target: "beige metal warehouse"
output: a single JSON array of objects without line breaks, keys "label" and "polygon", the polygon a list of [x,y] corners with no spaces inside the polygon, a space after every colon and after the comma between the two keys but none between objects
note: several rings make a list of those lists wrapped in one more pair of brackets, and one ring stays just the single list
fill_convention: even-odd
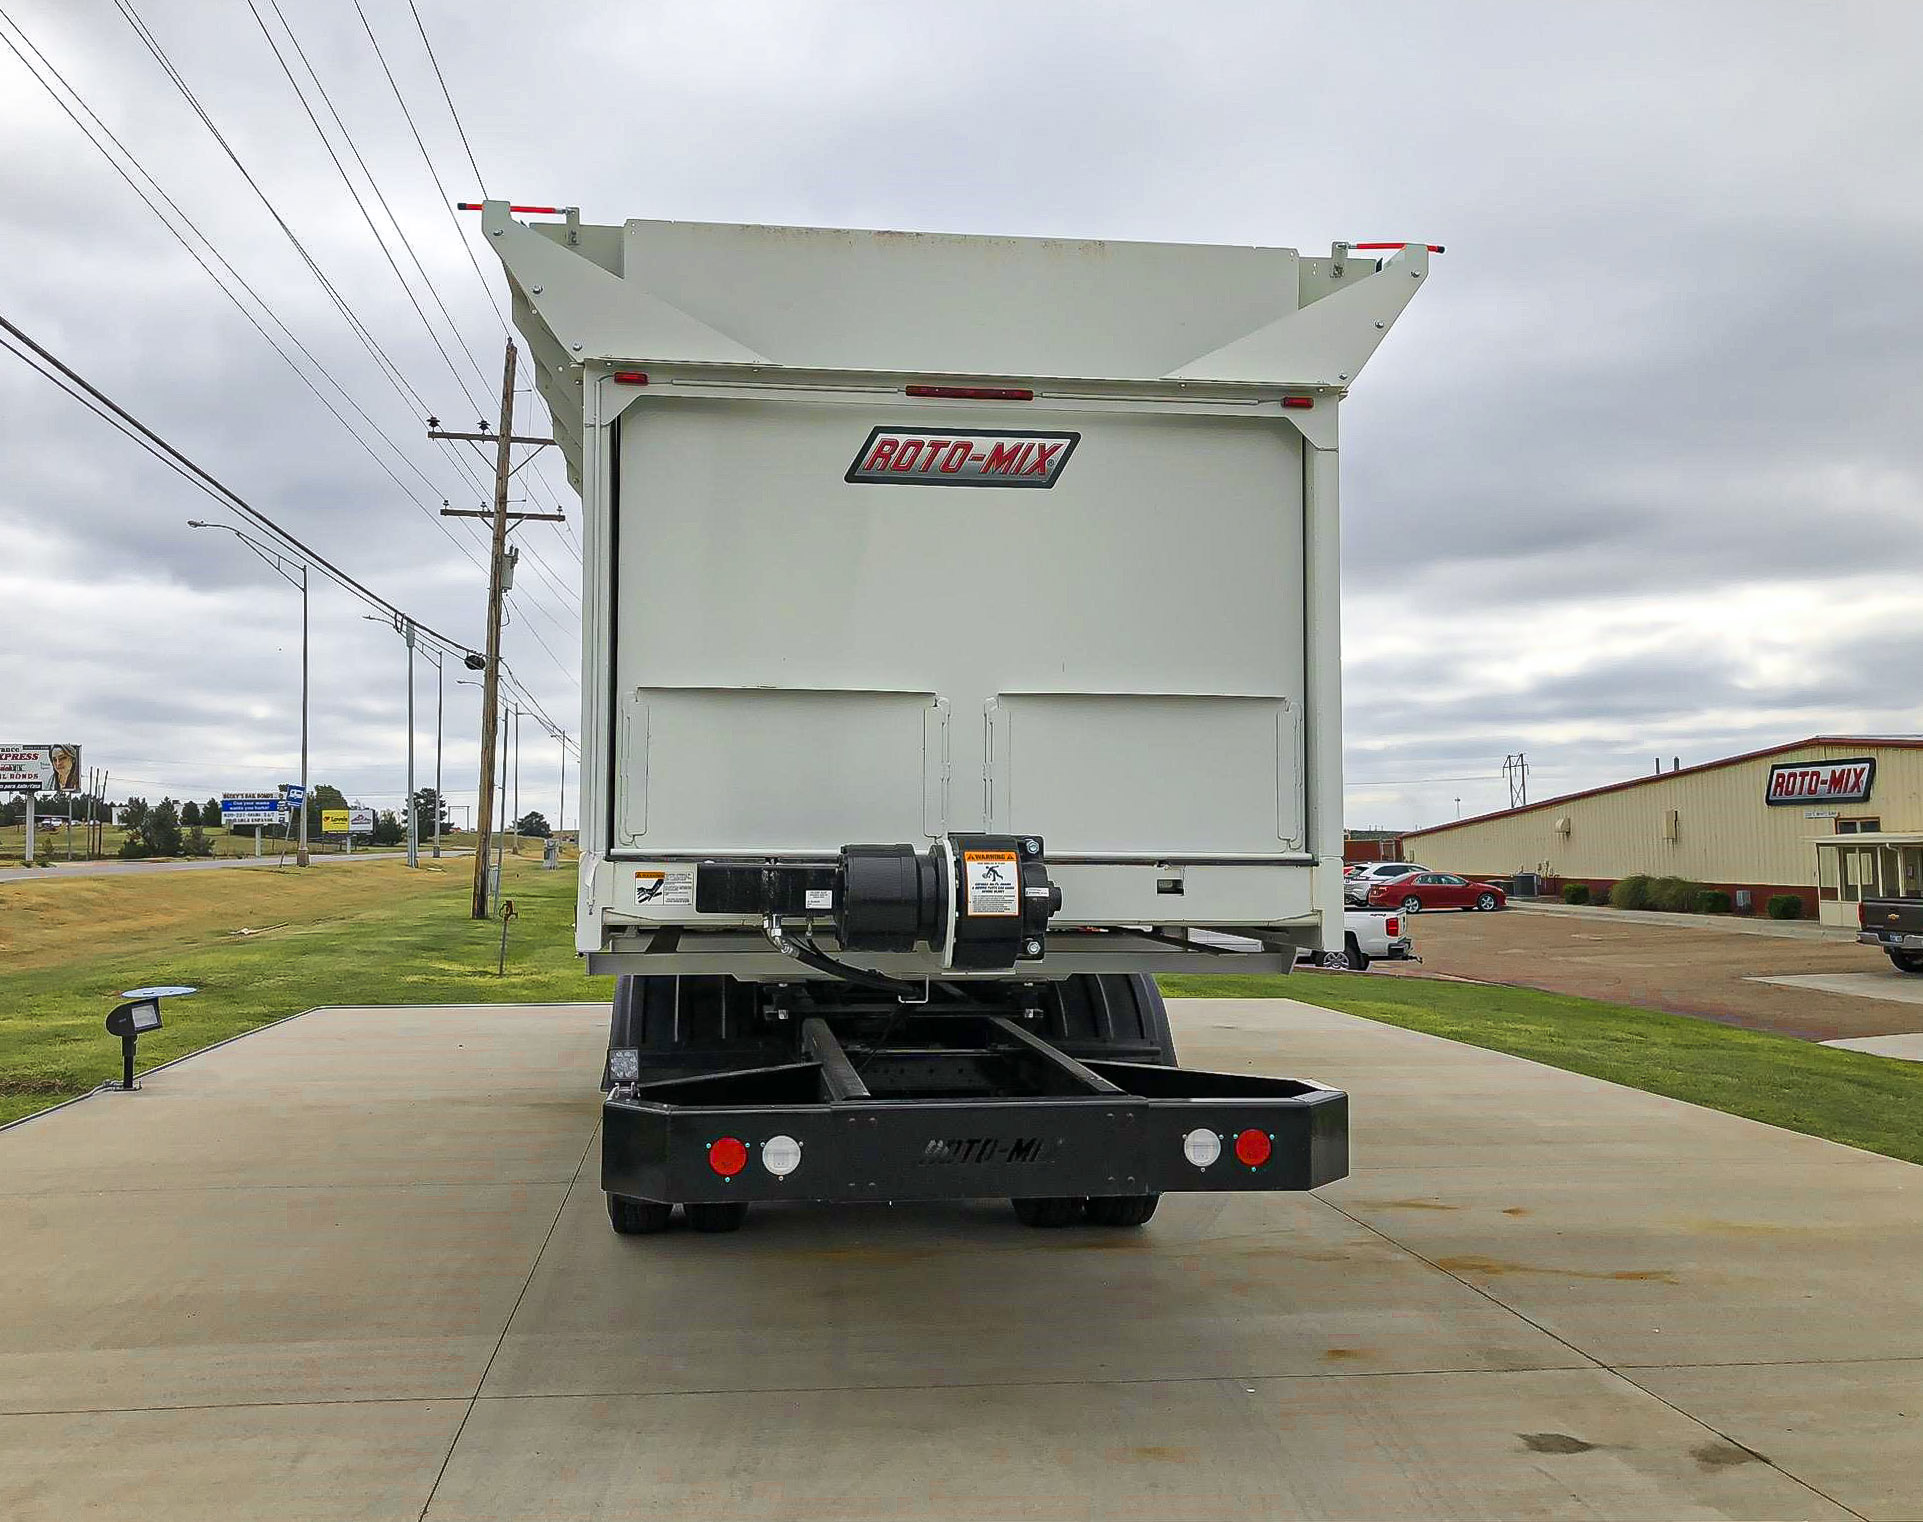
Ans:
[{"label": "beige metal warehouse", "polygon": [[1552,892],[1569,882],[1603,889],[1632,874],[1682,877],[1745,895],[1757,910],[1774,894],[1796,894],[1827,924],[1854,924],[1858,899],[1877,896],[1923,896],[1923,738],[1821,736],[1416,831],[1404,836],[1408,855],[1437,870],[1485,877],[1537,872]]}]

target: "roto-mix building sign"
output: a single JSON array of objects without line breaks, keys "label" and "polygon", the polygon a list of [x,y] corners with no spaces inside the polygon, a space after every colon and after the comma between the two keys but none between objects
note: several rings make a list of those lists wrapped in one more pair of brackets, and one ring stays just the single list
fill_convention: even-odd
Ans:
[{"label": "roto-mix building sign", "polygon": [[1855,924],[1857,903],[1870,897],[1923,896],[1923,739],[1911,736],[1820,736],[1691,766],[1669,765],[1649,775],[1404,835],[1404,854],[1436,870],[1483,877],[1528,872],[1547,880],[1551,892],[1572,881],[1599,890],[1634,874],[1681,877],[1728,891],[1737,904],[1759,912],[1774,895],[1801,897],[1806,915],[1837,925]]}]

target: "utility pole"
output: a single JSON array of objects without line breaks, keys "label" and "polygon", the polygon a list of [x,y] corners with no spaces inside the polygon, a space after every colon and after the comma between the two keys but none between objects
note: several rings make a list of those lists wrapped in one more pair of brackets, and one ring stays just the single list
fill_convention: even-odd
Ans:
[{"label": "utility pole", "polygon": [[513,706],[512,725],[513,761],[512,773],[513,853],[519,855],[519,827],[522,816],[519,807],[518,778],[518,767],[521,751],[519,736],[519,727],[522,711],[517,703]]},{"label": "utility pole", "polygon": [[443,517],[490,517],[492,526],[482,704],[482,727],[476,851],[470,917],[488,919],[488,846],[493,829],[494,775],[498,739],[498,699],[502,613],[509,522],[530,519],[561,521],[561,514],[510,514],[507,509],[510,478],[514,472],[511,447],[517,443],[545,446],[553,440],[513,435],[513,406],[517,352],[512,342],[506,344],[498,432],[459,433],[440,430],[437,419],[429,418],[429,438],[494,444],[494,499],[491,513],[442,507]]},{"label": "utility pole", "polygon": [[567,733],[564,728],[558,731],[560,762],[560,775],[559,800],[556,819],[554,823],[554,835],[557,841],[562,829],[565,807],[565,788]]}]

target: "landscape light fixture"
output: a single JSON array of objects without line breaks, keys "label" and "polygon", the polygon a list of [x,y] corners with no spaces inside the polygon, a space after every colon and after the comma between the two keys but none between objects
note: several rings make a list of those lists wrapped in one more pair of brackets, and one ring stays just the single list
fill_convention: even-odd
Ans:
[{"label": "landscape light fixture", "polygon": [[119,1037],[122,1043],[123,1075],[118,1091],[131,1092],[138,1089],[134,1074],[137,1042],[141,1034],[162,1028],[160,999],[190,995],[197,991],[196,987],[183,985],[163,985],[124,991],[122,997],[126,1002],[119,1005],[106,1017],[105,1026],[108,1033]]}]

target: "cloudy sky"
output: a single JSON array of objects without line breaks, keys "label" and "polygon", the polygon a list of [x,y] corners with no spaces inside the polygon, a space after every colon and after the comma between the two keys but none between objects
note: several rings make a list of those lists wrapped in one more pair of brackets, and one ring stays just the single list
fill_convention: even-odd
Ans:
[{"label": "cloudy sky", "polygon": [[[1414,826],[1503,803],[1502,756],[1526,751],[1537,796],[1817,732],[1922,730],[1923,184],[1923,7],[1908,5],[989,4],[419,4],[488,190],[614,222],[632,216],[1296,246],[1405,236],[1448,244],[1434,277],[1360,381],[1344,416],[1347,735],[1351,824]],[[112,0],[8,0],[0,33],[38,48],[368,418],[359,418],[271,321],[267,324],[366,440],[352,438],[6,49],[0,47],[0,311],[238,490],[427,625],[478,644],[484,598],[478,535],[433,510],[479,503],[474,478],[422,436],[417,398],[460,427],[498,390],[498,268],[445,211],[350,0],[254,0],[284,54],[296,39],[433,283],[396,247],[412,300],[346,190],[246,0],[134,0],[133,10],[399,374],[386,376]],[[0,355],[0,600],[12,632],[0,688],[0,739],[80,741],[125,791],[202,796],[293,776],[299,600],[229,537],[185,528],[214,505],[9,356]],[[403,793],[404,648],[343,592],[315,586],[312,775],[384,807]],[[506,650],[539,705],[571,730],[578,707],[577,557],[570,530],[530,524]],[[450,194],[477,188],[404,0],[362,3]],[[475,696],[448,678],[446,790],[473,797]],[[553,811],[558,747],[527,719],[521,805]],[[431,780],[435,685],[421,670],[422,780]],[[574,501],[553,463],[531,489],[538,505]],[[349,173],[361,170],[293,59]]]}]

